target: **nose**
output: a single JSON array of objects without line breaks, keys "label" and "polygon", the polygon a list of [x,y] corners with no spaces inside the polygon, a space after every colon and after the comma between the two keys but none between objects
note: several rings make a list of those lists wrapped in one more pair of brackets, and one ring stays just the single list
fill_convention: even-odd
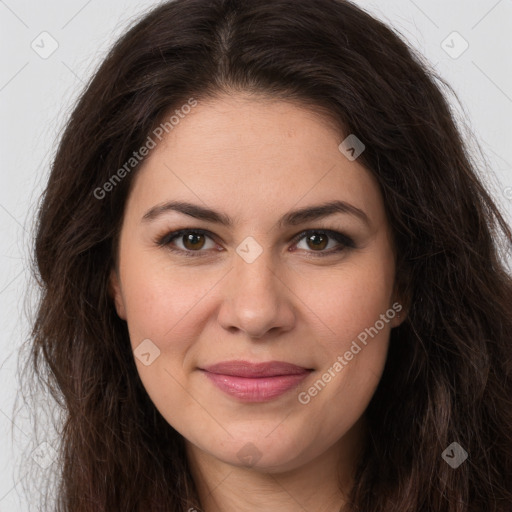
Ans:
[{"label": "nose", "polygon": [[283,272],[273,262],[269,251],[265,251],[254,261],[249,263],[236,254],[234,258],[234,267],[224,281],[222,295],[223,299],[218,315],[218,320],[222,327],[231,332],[242,331],[252,338],[261,338],[271,331],[275,334],[289,330],[293,327],[295,320],[295,314],[293,304],[293,293],[290,288],[290,283],[286,283]]}]

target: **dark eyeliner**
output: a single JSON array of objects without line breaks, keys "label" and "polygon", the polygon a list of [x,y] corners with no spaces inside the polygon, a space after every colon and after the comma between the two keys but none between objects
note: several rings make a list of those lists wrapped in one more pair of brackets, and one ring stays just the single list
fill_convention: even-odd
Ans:
[{"label": "dark eyeliner", "polygon": [[[290,243],[296,244],[307,235],[312,234],[321,234],[326,235],[340,244],[340,247],[332,248],[327,251],[305,251],[314,255],[307,257],[323,257],[339,253],[347,249],[355,249],[356,245],[353,239],[342,233],[336,231],[325,229],[309,229],[301,232],[293,237]],[[155,244],[160,247],[166,248],[171,251],[189,257],[202,257],[201,253],[206,251],[186,251],[178,248],[172,247],[171,242],[175,239],[187,233],[194,233],[206,236],[214,240],[215,238],[211,232],[198,228],[188,228],[170,232],[154,240]]]},{"label": "dark eyeliner", "polygon": [[[208,231],[204,230],[197,228],[199,229],[183,229],[176,231],[171,232],[164,235],[156,239],[155,242],[158,246],[163,247],[168,246],[172,240],[178,237],[187,233],[195,233],[204,235],[209,237],[213,239],[212,234]],[[189,252],[195,252],[193,251],[186,251]]]},{"label": "dark eyeliner", "polygon": [[318,234],[324,234],[333,239],[341,245],[341,247],[334,248],[327,251],[308,251],[306,252],[311,253],[316,257],[323,257],[339,253],[347,249],[355,249],[356,245],[353,239],[342,233],[336,231],[325,229],[309,229],[303,231],[295,236],[292,240],[294,245],[307,235],[315,233]]}]

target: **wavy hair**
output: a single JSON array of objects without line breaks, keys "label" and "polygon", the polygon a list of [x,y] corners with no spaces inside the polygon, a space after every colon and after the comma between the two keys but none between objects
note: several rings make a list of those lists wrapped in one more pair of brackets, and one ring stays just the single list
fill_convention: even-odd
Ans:
[{"label": "wavy hair", "polygon": [[[387,361],[381,381],[367,409],[369,435],[346,508],[347,512],[510,512],[512,494],[512,280],[499,244],[512,244],[511,230],[479,177],[479,166],[462,136],[443,89],[454,92],[396,32],[346,0],[177,0],[163,3],[144,15],[114,44],[77,101],[59,143],[39,206],[32,266],[40,293],[29,344],[30,352],[25,371],[43,385],[62,412],[58,451],[58,479],[55,508],[58,512],[177,511],[202,508],[185,456],[183,438],[164,420],[148,396],[137,373],[125,322],[117,316],[108,284],[111,269],[116,263],[117,242],[126,201],[139,163],[102,198],[97,192],[172,112],[192,98],[201,99],[242,92],[305,104],[336,123],[342,139],[353,132],[367,147],[358,160],[378,179],[396,244],[396,284],[407,304],[408,318],[392,332]],[[458,442],[470,457],[455,470],[440,455],[453,442]]]}]

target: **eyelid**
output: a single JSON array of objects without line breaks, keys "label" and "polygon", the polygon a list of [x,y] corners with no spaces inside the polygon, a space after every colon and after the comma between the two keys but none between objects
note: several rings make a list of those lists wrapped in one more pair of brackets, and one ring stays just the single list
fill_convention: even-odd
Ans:
[{"label": "eyelid", "polygon": [[[215,236],[210,231],[198,228],[185,228],[177,230],[168,232],[164,235],[156,238],[155,242],[160,246],[168,246],[172,240],[181,236],[187,233],[193,233],[202,234],[214,240]],[[188,252],[205,252],[203,251],[185,251]]]},{"label": "eyelid", "polygon": [[[311,233],[319,233],[324,234],[340,243],[349,248],[356,248],[355,244],[352,238],[345,234],[341,232],[329,229],[314,228],[310,228],[302,231],[293,237],[291,241],[295,244],[305,237],[307,235]],[[330,252],[328,251],[319,251],[327,254]],[[310,251],[314,253],[316,251]]]},{"label": "eyelid", "polygon": [[[348,249],[355,249],[356,245],[351,237],[341,232],[332,229],[316,228],[308,228],[293,236],[289,243],[295,245],[307,235],[313,233],[318,233],[327,235],[331,239],[337,241],[341,248],[333,249],[326,251],[305,251],[314,255],[312,257],[321,257],[338,254]],[[169,232],[164,235],[156,238],[154,241],[159,247],[165,247],[173,252],[180,253],[187,257],[204,257],[201,253],[209,252],[201,250],[195,251],[179,249],[171,246],[171,241],[187,233],[194,233],[201,234],[215,241],[216,235],[207,230],[199,228],[185,228]]]}]

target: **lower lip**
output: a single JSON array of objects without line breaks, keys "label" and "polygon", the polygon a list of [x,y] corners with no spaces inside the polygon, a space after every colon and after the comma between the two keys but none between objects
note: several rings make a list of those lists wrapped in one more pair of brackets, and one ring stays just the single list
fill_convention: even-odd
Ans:
[{"label": "lower lip", "polygon": [[249,378],[218,374],[202,371],[218,388],[229,395],[241,400],[248,402],[262,402],[271,400],[280,396],[299,385],[310,373],[310,371],[304,373],[292,375],[285,375],[270,377]]}]

